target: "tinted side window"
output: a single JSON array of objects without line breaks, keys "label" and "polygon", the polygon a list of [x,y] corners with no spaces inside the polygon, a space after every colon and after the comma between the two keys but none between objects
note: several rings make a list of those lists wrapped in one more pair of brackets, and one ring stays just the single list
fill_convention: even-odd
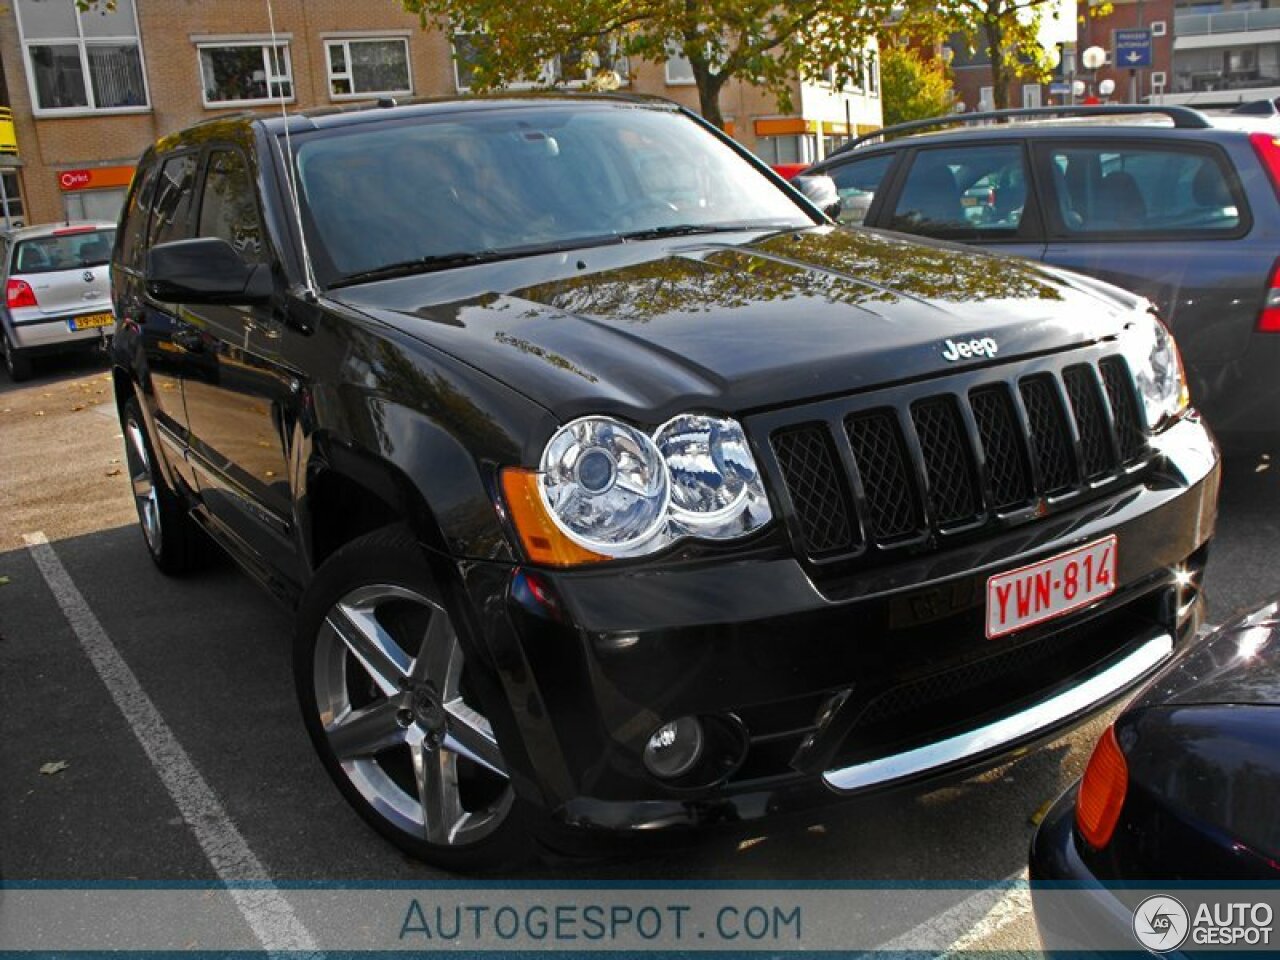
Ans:
[{"label": "tinted side window", "polygon": [[191,153],[169,159],[162,167],[156,186],[149,237],[151,245],[190,238],[190,217],[195,185],[196,156]]},{"label": "tinted side window", "polygon": [[197,236],[223,238],[248,262],[257,263],[264,262],[262,234],[253,182],[242,154],[234,150],[219,150],[211,154],[205,177]]},{"label": "tinted side window", "polygon": [[838,218],[839,222],[847,224],[862,224],[882,181],[897,155],[890,153],[884,153],[830,168],[827,172],[835,183],[841,199],[841,212]]},{"label": "tinted side window", "polygon": [[155,190],[157,167],[153,164],[142,171],[138,184],[131,194],[122,221],[121,248],[121,260],[124,266],[135,269],[141,269],[142,253],[146,243],[146,237]]},{"label": "tinted side window", "polygon": [[1243,213],[1227,167],[1213,152],[1178,146],[1119,146],[1101,144],[1048,148],[1058,219],[1066,234],[1169,233],[1177,234],[1233,232],[1242,225]]},{"label": "tinted side window", "polygon": [[907,232],[958,239],[1012,237],[1018,233],[1028,196],[1026,166],[1022,147],[1015,144],[924,149],[917,151],[894,210],[891,227]]}]

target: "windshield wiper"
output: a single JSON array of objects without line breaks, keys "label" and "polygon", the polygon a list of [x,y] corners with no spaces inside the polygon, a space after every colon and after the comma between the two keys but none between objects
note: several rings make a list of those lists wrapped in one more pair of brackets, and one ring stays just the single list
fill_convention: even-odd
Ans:
[{"label": "windshield wiper", "polygon": [[762,223],[745,221],[740,223],[696,224],[678,224],[620,233],[619,238],[625,241],[640,240],[757,230],[784,230],[797,229],[798,225],[777,223]]},{"label": "windshield wiper", "polygon": [[460,251],[426,256],[393,263],[368,270],[347,274],[328,285],[333,288],[429,272],[435,270],[494,261],[502,258],[507,254],[494,250],[481,250],[479,251]]}]

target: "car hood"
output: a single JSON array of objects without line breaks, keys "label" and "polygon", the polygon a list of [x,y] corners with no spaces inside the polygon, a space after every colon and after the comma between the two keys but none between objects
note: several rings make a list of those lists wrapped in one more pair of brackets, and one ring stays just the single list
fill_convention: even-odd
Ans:
[{"label": "car hood", "polygon": [[997,345],[996,361],[1087,343],[1116,333],[1142,301],[1107,285],[1026,261],[882,232],[818,228],[796,232],[718,236],[715,242],[642,241],[525,258],[333,290],[331,297],[437,347],[505,382],[565,420],[588,413],[609,413],[655,424],[682,410],[740,413],[937,374],[991,360],[983,356],[947,361],[948,343],[989,340]]},{"label": "car hood", "polygon": [[1280,599],[1274,601],[1206,636],[1162,671],[1136,702],[1135,706],[1234,704],[1243,705],[1280,705]]}]

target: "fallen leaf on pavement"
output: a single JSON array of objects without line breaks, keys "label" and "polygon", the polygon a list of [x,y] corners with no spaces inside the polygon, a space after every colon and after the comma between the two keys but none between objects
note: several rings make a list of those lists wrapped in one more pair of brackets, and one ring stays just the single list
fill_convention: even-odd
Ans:
[{"label": "fallen leaf on pavement", "polygon": [[42,417],[46,413],[42,410],[37,410],[39,411],[35,411],[34,416]]},{"label": "fallen leaf on pavement", "polygon": [[57,774],[69,768],[69,763],[62,761],[54,761],[45,763],[39,768],[39,772],[44,775],[52,775]]},{"label": "fallen leaf on pavement", "polygon": [[105,472],[105,476],[112,477],[119,476],[122,472],[119,467],[115,467],[110,469]]},{"label": "fallen leaf on pavement", "polygon": [[1049,799],[1042,804],[1029,818],[1030,825],[1035,826],[1039,826],[1053,805],[1055,801],[1054,799]]},{"label": "fallen leaf on pavement", "polygon": [[85,404],[76,404],[71,408],[72,412],[79,412],[85,409]]},{"label": "fallen leaf on pavement", "polygon": [[9,584],[11,582],[9,576],[0,576],[0,586],[4,586]]}]

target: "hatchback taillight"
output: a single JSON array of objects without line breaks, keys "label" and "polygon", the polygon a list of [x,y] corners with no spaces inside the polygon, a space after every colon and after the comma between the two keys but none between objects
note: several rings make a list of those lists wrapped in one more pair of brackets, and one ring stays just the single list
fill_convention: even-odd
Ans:
[{"label": "hatchback taillight", "polygon": [[1272,269],[1265,293],[1262,307],[1257,320],[1256,328],[1258,332],[1269,333],[1280,333],[1280,260],[1277,260]]},{"label": "hatchback taillight", "polygon": [[10,278],[6,284],[6,303],[9,308],[36,307],[38,303],[33,290],[25,280]]},{"label": "hatchback taillight", "polygon": [[1270,133],[1255,132],[1249,135],[1250,142],[1268,175],[1273,187],[1280,197],[1280,138]]}]

